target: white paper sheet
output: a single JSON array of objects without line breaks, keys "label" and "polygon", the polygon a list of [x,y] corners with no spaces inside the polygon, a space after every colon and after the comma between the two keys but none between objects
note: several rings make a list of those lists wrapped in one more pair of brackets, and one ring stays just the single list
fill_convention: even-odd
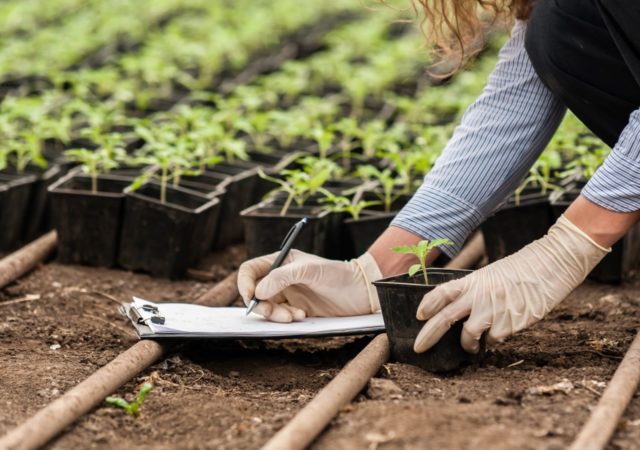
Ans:
[{"label": "white paper sheet", "polygon": [[[283,324],[268,321],[255,314],[245,315],[245,308],[231,307],[220,308],[181,303],[155,303],[134,297],[133,302],[127,307],[127,312],[141,337],[154,337],[163,338],[170,337],[245,338],[307,337],[322,336],[377,333],[384,330],[382,315],[378,314],[331,318],[308,318],[303,321]],[[164,318],[164,324],[151,322],[154,316]],[[155,308],[157,312],[148,311],[149,308]],[[146,304],[148,309],[142,309]]]}]

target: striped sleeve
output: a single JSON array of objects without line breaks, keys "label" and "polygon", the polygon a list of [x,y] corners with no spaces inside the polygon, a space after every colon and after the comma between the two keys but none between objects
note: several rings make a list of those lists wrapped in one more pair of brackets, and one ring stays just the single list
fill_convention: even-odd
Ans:
[{"label": "striped sleeve", "polygon": [[629,122],[622,132],[616,144],[602,165],[595,173],[582,191],[582,195],[591,201],[607,209],[619,212],[631,212],[640,210],[640,108],[631,114]]},{"label": "striped sleeve", "polygon": [[443,152],[417,192],[390,225],[400,227],[425,239],[450,238],[456,245],[441,248],[450,257],[455,256],[470,233],[513,192],[547,144],[563,118],[566,109],[543,84],[534,71],[524,47],[526,23],[518,21],[512,31],[511,38],[500,51],[498,62],[482,94],[467,110]]}]

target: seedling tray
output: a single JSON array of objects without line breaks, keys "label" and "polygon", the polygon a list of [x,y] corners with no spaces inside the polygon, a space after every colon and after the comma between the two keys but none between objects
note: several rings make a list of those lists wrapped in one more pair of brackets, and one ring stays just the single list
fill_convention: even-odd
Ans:
[{"label": "seedling tray", "polygon": [[11,250],[18,246],[21,240],[27,215],[28,202],[32,191],[33,186],[37,179],[36,175],[28,174],[19,175],[15,174],[0,173],[0,250]]},{"label": "seedling tray", "polygon": [[50,165],[47,169],[43,170],[35,167],[30,167],[26,170],[32,174],[36,175],[37,179],[34,183],[29,201],[24,232],[22,237],[24,242],[28,242],[33,240],[41,233],[50,229],[52,225],[50,201],[49,203],[47,192],[49,187],[56,181],[62,177],[63,171],[59,165]]},{"label": "seedling tray", "polygon": [[511,197],[504,206],[487,219],[481,226],[488,258],[492,262],[514,253],[535,240],[544,236],[553,222],[547,194],[537,193],[526,193],[520,196],[520,201],[516,204],[515,198]]},{"label": "seedling tray", "polygon": [[391,356],[395,361],[411,364],[432,372],[444,372],[457,369],[464,365],[478,362],[483,359],[485,352],[485,338],[481,339],[480,352],[474,355],[467,353],[460,344],[460,340],[464,319],[456,322],[435,346],[421,354],[416,353],[413,349],[415,339],[425,323],[416,319],[417,309],[425,294],[434,289],[437,285],[466,276],[472,271],[464,270],[441,269],[431,268],[427,270],[430,284],[425,286],[421,273],[411,278],[407,275],[401,275],[385,278],[373,283],[377,289],[386,330],[390,342]]},{"label": "seedling tray", "polygon": [[53,222],[58,234],[58,259],[61,263],[109,267],[116,265],[119,240],[121,228],[125,188],[131,183],[131,179],[104,175],[98,177],[98,192],[93,193],[91,189],[91,177],[84,175],[70,173],[56,182],[49,188],[53,217]]},{"label": "seedling tray", "polygon": [[126,190],[123,224],[120,243],[118,261],[121,266],[130,270],[140,270],[159,277],[175,278],[183,275],[187,269],[209,250],[216,231],[216,227],[220,210],[220,202],[218,198],[209,198],[194,191],[176,187],[167,187],[165,204],[160,202],[160,185],[154,181],[142,185],[137,191]]},{"label": "seedling tray", "polygon": [[224,186],[226,192],[222,200],[221,206],[220,219],[217,236],[213,243],[213,249],[221,249],[233,243],[240,242],[243,238],[243,222],[240,217],[240,212],[256,202],[257,177],[257,170],[253,165],[240,161],[238,162],[217,164],[207,172],[224,176],[229,179]]}]

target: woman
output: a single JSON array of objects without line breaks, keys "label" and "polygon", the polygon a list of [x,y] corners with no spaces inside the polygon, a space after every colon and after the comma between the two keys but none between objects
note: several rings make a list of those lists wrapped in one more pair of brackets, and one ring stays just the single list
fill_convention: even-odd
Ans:
[{"label": "woman", "polygon": [[[517,0],[496,4],[482,0],[421,0],[427,19],[433,26],[436,39],[451,26],[463,47],[477,25],[475,7],[489,5],[500,12],[513,14],[517,19],[509,41],[501,50],[499,60],[481,97],[468,109],[445,150],[417,193],[367,252],[352,262],[331,261],[299,252],[291,252],[287,264],[266,276],[274,254],[246,262],[240,269],[238,284],[245,303],[254,295],[263,300],[254,311],[274,321],[302,320],[305,316],[328,316],[363,314],[380,309],[376,293],[370,282],[382,277],[404,272],[412,262],[412,256],[393,254],[392,246],[416,243],[422,239],[449,237],[456,246],[440,249],[452,257],[470,233],[512,193],[551,138],[568,108],[614,149],[578,197],[545,236],[516,253],[487,266],[462,279],[443,284],[425,296],[418,309],[417,318],[428,321],[414,343],[415,352],[422,352],[434,345],[454,322],[467,317],[461,338],[463,348],[472,353],[478,351],[480,335],[488,330],[488,343],[497,342],[543,318],[576,287],[640,217],[640,29],[640,2],[629,0]],[[457,21],[452,19],[441,11],[452,11]]]}]

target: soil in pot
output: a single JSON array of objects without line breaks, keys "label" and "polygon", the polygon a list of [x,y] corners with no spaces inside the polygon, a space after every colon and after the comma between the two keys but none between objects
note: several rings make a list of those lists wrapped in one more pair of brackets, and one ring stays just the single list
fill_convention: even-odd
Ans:
[{"label": "soil in pot", "polygon": [[244,223],[245,242],[249,259],[278,251],[287,234],[294,224],[304,217],[308,218],[309,222],[300,233],[294,245],[296,249],[320,256],[325,256],[328,229],[330,224],[330,214],[326,210],[316,207],[291,207],[285,216],[280,215],[281,207],[267,203],[262,203],[253,206],[241,212],[241,216]]},{"label": "soil in pot", "polygon": [[0,250],[12,250],[20,245],[22,237],[32,189],[37,179],[36,175],[28,174],[14,174],[0,173]]},{"label": "soil in pot", "polygon": [[210,198],[194,191],[177,187],[167,187],[165,204],[160,202],[160,185],[154,181],[145,184],[136,191],[126,193],[123,223],[119,248],[118,263],[126,269],[148,272],[154,276],[170,278],[180,277],[202,256],[209,251],[214,236],[220,210],[220,202],[218,198]]},{"label": "soil in pot", "polygon": [[461,346],[460,339],[463,324],[466,319],[456,322],[437,344],[426,352],[419,354],[414,352],[413,347],[415,339],[425,323],[416,319],[416,311],[424,295],[440,284],[467,276],[472,271],[445,269],[431,269],[427,270],[430,285],[425,285],[421,274],[411,277],[404,275],[390,277],[374,282],[378,292],[386,330],[389,337],[392,358],[397,361],[415,365],[431,372],[444,372],[457,369],[464,365],[481,361],[485,352],[485,342],[482,338],[480,352],[475,355],[465,352]]},{"label": "soil in pot", "polygon": [[517,203],[513,195],[505,205],[488,218],[481,226],[486,248],[487,255],[490,263],[516,252],[526,245],[544,236],[553,222],[547,193],[522,193]]},{"label": "soil in pot", "polygon": [[92,192],[92,181],[89,176],[78,174],[69,174],[52,185],[49,190],[53,216],[53,222],[58,234],[58,259],[61,263],[109,267],[116,265],[124,199],[124,191],[131,183],[131,179],[104,175],[98,177],[96,193]]}]

